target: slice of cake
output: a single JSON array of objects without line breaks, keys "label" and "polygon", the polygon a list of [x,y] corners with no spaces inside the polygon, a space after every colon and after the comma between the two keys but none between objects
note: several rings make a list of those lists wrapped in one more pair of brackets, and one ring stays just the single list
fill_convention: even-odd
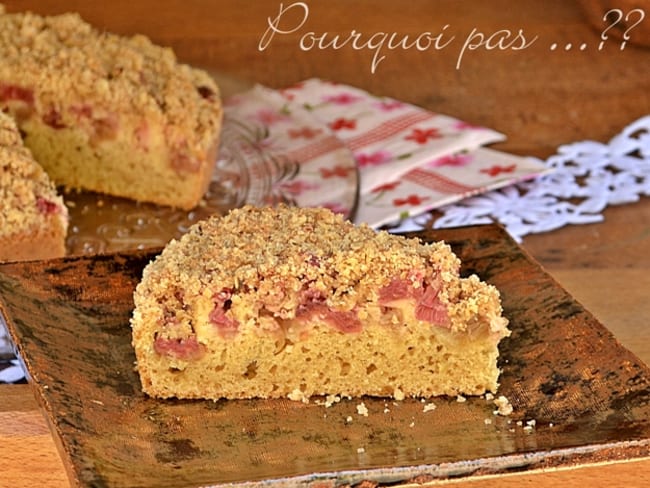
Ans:
[{"label": "slice of cake", "polygon": [[63,256],[65,252],[65,240],[68,223],[68,212],[61,197],[57,194],[54,186],[44,171],[34,160],[29,150],[23,146],[21,137],[13,120],[0,111],[0,262],[13,260],[42,259]]},{"label": "slice of cake", "polygon": [[288,398],[306,401],[311,395],[369,395],[399,398],[483,393],[496,390],[499,373],[497,362],[499,340],[509,334],[497,289],[475,277],[459,278],[459,260],[444,242],[428,244],[349,223],[326,209],[256,208],[248,206],[195,224],[186,235],[169,243],[160,255],[146,267],[134,295],[135,307],[132,319],[133,343],[143,390],[150,396],[188,398]]},{"label": "slice of cake", "polygon": [[172,50],[153,45],[145,36],[123,37],[94,29],[75,14],[43,17],[30,13],[7,14],[0,11],[0,108],[13,116],[35,158],[57,184],[188,209],[196,206],[204,194],[210,179],[217,153],[222,116],[222,109],[218,87],[207,73],[178,63]]}]

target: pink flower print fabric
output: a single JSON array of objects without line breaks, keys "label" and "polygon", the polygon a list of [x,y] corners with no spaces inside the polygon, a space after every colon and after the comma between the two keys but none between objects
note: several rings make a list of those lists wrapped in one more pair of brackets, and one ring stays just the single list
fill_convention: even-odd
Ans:
[{"label": "pink flower print fabric", "polygon": [[[311,78],[292,87],[279,91],[260,86],[225,101],[225,128],[236,123],[256,135],[250,143],[274,161],[271,204],[279,199],[303,206],[324,206],[354,218],[354,222],[379,227],[490,190],[542,174],[548,169],[541,162],[488,149],[485,145],[505,139],[503,135],[493,130],[476,126],[449,116],[433,113],[397,100],[372,95],[357,88]],[[242,147],[243,154],[250,148]]]},{"label": "pink flower print fabric", "polygon": [[359,168],[364,168],[368,167],[377,166],[390,162],[393,158],[392,154],[385,150],[381,150],[370,153],[366,153],[360,152],[355,155],[356,162]]},{"label": "pink flower print fabric", "polygon": [[541,175],[550,170],[536,159],[521,157],[482,147],[471,151],[458,153],[436,158],[425,164],[408,172],[398,180],[376,187],[368,193],[361,195],[355,221],[359,223],[364,222],[376,227],[393,224],[404,218],[416,216],[424,212],[456,202],[468,197],[506,186]]},{"label": "pink flower print fabric", "polygon": [[357,202],[358,175],[356,163],[351,152],[332,130],[301,107],[289,106],[286,99],[277,92],[262,86],[257,86],[250,91],[230,97],[224,101],[224,130],[235,129],[239,134],[239,156],[247,158],[246,166],[250,177],[249,197],[246,203],[271,204],[282,201],[305,207],[323,206],[346,216],[351,215]]},{"label": "pink flower print fabric", "polygon": [[377,97],[355,87],[316,79],[310,79],[281,91],[287,102],[293,107],[300,106],[309,111],[314,117],[333,130],[334,134],[353,152],[359,166],[360,194],[364,195],[385,182],[398,179],[412,169],[420,166],[433,159],[476,148],[483,145],[503,140],[505,136],[493,130],[474,126],[449,116],[433,113],[416,106],[386,97]]}]

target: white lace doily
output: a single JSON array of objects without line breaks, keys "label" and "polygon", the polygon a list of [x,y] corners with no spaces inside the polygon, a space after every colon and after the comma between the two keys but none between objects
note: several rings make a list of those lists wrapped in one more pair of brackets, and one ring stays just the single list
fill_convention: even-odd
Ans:
[{"label": "white lace doily", "polygon": [[[433,228],[440,228],[498,222],[519,242],[527,234],[547,232],[570,224],[583,224],[597,222],[604,220],[602,212],[607,206],[636,202],[642,196],[650,196],[650,114],[632,123],[608,143],[585,141],[561,146],[556,154],[548,158],[544,163],[554,171],[538,178],[465,199],[460,202],[437,209],[442,215],[433,222]],[[430,214],[424,214],[403,221],[390,229],[394,232],[420,230],[430,221]]]},{"label": "white lace doily", "polygon": [[[442,215],[434,221],[433,226],[437,228],[500,222],[518,242],[527,234],[547,232],[571,224],[584,224],[603,221],[602,211],[608,206],[636,202],[643,196],[650,196],[650,114],[631,124],[608,143],[585,141],[561,146],[556,154],[548,158],[544,163],[552,168],[553,172],[528,181],[466,199],[458,203],[438,209]],[[23,372],[17,360],[0,362],[0,382],[14,382],[23,378]],[[392,232],[422,230],[432,217],[428,212],[417,217],[409,218],[390,228]],[[9,341],[0,319],[0,351],[9,349]]]}]

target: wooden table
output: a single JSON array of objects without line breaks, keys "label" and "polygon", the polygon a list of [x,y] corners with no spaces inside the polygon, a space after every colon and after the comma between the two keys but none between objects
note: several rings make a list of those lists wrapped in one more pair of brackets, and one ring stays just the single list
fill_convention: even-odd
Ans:
[{"label": "wooden table", "polygon": [[[172,46],[181,60],[204,67],[217,75],[226,94],[245,82],[257,82],[279,88],[313,76],[355,85],[378,94],[391,96],[504,132],[509,139],[495,147],[516,154],[549,157],[560,144],[589,139],[606,142],[629,123],[650,112],[650,49],[628,43],[623,51],[612,36],[599,51],[600,30],[589,25],[579,5],[569,1],[444,1],[418,0],[407,2],[380,0],[310,2],[307,11],[298,6],[288,9],[279,21],[279,30],[297,30],[292,34],[275,34],[262,51],[259,44],[271,18],[279,16],[280,1],[244,2],[237,0],[153,0],[98,2],[75,0],[4,0],[8,11],[30,9],[42,15],[74,10],[98,27],[123,34],[145,33],[158,43]],[[567,227],[545,234],[526,237],[523,245],[564,286],[642,360],[650,363],[650,251],[650,200],[646,198],[637,203],[606,209],[604,223]],[[0,487],[67,486],[63,464],[28,385],[0,385]],[[650,459],[551,472],[539,472],[458,483],[462,486],[586,486],[606,483],[615,486],[647,486],[650,482]],[[409,34],[412,39],[427,31],[439,37],[439,46],[453,34],[457,37],[448,47],[420,51],[414,48],[383,50],[385,57],[372,71],[373,51],[365,46],[301,50],[300,37],[307,33],[347,36],[353,29],[367,36],[379,32]],[[524,49],[467,49],[459,59],[460,47],[469,33],[481,31],[486,38],[503,28],[536,42]],[[639,2],[650,16],[650,1]]]}]

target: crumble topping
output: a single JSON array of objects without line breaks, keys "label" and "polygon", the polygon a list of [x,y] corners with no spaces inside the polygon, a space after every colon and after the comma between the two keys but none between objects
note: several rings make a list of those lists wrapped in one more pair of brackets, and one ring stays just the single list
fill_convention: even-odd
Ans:
[{"label": "crumble topping", "polygon": [[191,294],[201,294],[205,288],[232,291],[238,290],[254,292],[267,307],[285,317],[293,317],[300,304],[296,302],[304,282],[310,283],[310,294],[325,296],[327,305],[339,311],[350,311],[357,302],[376,298],[374,294],[396,277],[409,281],[415,289],[427,280],[433,281],[434,270],[439,268],[442,280],[450,279],[446,270],[458,268],[459,262],[445,243],[439,243],[423,246],[419,241],[402,239],[384,232],[377,233],[367,226],[356,227],[326,209],[314,209],[292,212],[246,207],[232,212],[224,218],[209,219],[200,223],[179,240],[171,242],[151,270],[159,274],[157,280],[171,285],[174,281],[194,284],[196,289],[184,291]]},{"label": "crumble topping", "polygon": [[[322,314],[321,304],[337,314],[330,314],[334,326],[345,332],[357,332],[364,317],[356,317],[355,306],[359,303],[378,301],[390,306],[389,300],[382,301],[381,291],[393,289],[396,278],[402,283],[398,299],[409,298],[408,292],[419,297],[423,319],[455,331],[473,331],[486,320],[477,311],[488,310],[494,315],[487,319],[494,336],[502,336],[508,322],[500,314],[500,307],[489,307],[490,302],[499,302],[498,290],[481,282],[476,276],[463,280],[456,279],[460,262],[445,242],[423,244],[415,239],[406,239],[383,231],[377,232],[365,225],[357,226],[326,209],[303,209],[292,211],[247,206],[230,212],[227,216],[208,219],[199,223],[178,240],[171,241],[161,255],[146,269],[150,289],[138,292],[155,295],[178,325],[171,333],[181,336],[191,334],[192,330],[183,330],[182,324],[191,318],[191,311],[186,310],[184,296],[208,296],[215,307],[209,317],[224,337],[233,337],[239,326],[227,312],[230,300],[238,294],[253,294],[263,308],[283,319],[291,319],[310,312],[309,307]],[[426,285],[434,294],[422,290]]]}]

